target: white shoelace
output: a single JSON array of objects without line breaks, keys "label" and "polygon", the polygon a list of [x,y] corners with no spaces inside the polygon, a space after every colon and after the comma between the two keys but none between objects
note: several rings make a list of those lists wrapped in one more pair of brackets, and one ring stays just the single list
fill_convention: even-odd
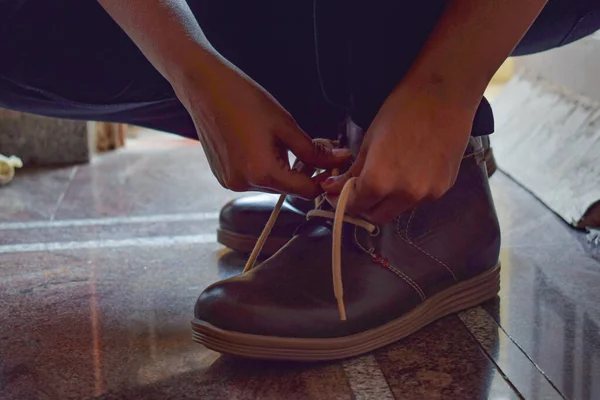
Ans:
[{"label": "white shoelace", "polygon": [[[343,298],[343,285],[341,267],[342,228],[344,222],[358,226],[372,233],[378,230],[376,226],[362,219],[349,216],[345,214],[348,198],[352,190],[354,190],[356,178],[351,178],[345,184],[340,194],[335,211],[335,212],[322,210],[318,208],[324,199],[317,201],[314,209],[307,213],[307,219],[314,217],[319,217],[333,220],[332,245],[332,264],[333,286],[334,294],[336,299],[341,320],[346,321],[346,315],[345,304]],[[257,258],[276,221],[286,196],[281,195],[271,215],[250,256],[244,269],[244,273],[249,271],[254,267]]]}]

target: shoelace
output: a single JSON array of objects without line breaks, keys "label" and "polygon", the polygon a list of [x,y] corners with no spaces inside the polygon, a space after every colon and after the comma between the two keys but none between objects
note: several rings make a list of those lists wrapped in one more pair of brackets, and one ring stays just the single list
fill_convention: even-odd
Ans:
[{"label": "shoelace", "polygon": [[[354,190],[356,178],[353,177],[346,182],[340,194],[335,211],[335,212],[318,209],[326,197],[324,194],[320,200],[316,201],[315,208],[307,213],[307,219],[314,217],[319,217],[333,220],[332,245],[332,264],[333,286],[334,294],[336,299],[341,320],[346,321],[346,315],[345,304],[343,298],[343,285],[341,269],[341,249],[342,231],[343,223],[346,222],[365,229],[371,234],[378,229],[376,226],[362,219],[345,215],[345,211],[350,193]],[[254,268],[256,260],[276,221],[286,197],[286,195],[281,195],[254,248],[247,262],[243,272],[247,272]]]}]

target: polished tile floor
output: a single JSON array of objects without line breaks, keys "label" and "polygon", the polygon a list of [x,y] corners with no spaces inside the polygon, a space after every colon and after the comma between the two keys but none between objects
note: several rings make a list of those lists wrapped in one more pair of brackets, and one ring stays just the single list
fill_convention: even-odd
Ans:
[{"label": "polished tile floor", "polygon": [[441,320],[401,342],[365,356],[341,362],[314,364],[258,362],[221,356],[192,342],[189,321],[197,294],[212,281],[238,273],[245,260],[239,255],[226,251],[214,241],[219,207],[235,195],[220,188],[212,176],[198,144],[169,136],[155,135],[131,141],[127,149],[98,157],[89,165],[50,170],[24,170],[10,186],[0,189],[0,399],[216,399],[515,399],[599,399],[600,391],[600,252],[584,233],[570,229],[527,192],[499,172],[491,179],[503,231],[502,290],[498,300]]}]

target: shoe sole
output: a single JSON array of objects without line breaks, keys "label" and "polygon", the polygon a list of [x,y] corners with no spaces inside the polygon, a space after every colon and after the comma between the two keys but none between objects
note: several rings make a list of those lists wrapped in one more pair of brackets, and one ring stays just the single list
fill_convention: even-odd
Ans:
[{"label": "shoe sole", "polygon": [[381,326],[361,333],[339,338],[290,338],[249,334],[223,330],[197,318],[192,321],[193,339],[208,348],[222,353],[257,359],[301,361],[324,361],[348,358],[360,355],[393,343],[408,336],[440,318],[475,306],[496,296],[500,287],[500,264],[479,275],[455,285],[433,296],[405,315]]},{"label": "shoe sole", "polygon": [[[230,230],[219,228],[217,231],[217,242],[235,251],[243,253],[251,253],[255,245],[258,240],[258,236],[237,233]],[[279,237],[270,235],[265,242],[261,254],[269,257],[274,254],[289,241],[292,237]],[[492,149],[488,148],[485,152],[484,157],[486,165],[488,177],[491,177],[497,169]]]}]

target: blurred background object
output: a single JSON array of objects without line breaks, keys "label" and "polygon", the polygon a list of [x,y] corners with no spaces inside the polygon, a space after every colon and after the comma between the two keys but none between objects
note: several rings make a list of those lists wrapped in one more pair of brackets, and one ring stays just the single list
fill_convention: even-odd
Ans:
[{"label": "blurred background object", "polygon": [[553,50],[533,55],[513,58],[514,71],[509,81],[499,89],[492,100],[496,123],[496,132],[491,139],[499,169],[523,186],[568,223],[579,228],[600,227],[600,134],[600,77],[598,73],[600,62],[600,33]]},{"label": "blurred background object", "polygon": [[23,166],[22,160],[14,155],[9,157],[0,154],[0,186],[5,185],[9,183],[13,180],[15,173],[15,169]]}]

